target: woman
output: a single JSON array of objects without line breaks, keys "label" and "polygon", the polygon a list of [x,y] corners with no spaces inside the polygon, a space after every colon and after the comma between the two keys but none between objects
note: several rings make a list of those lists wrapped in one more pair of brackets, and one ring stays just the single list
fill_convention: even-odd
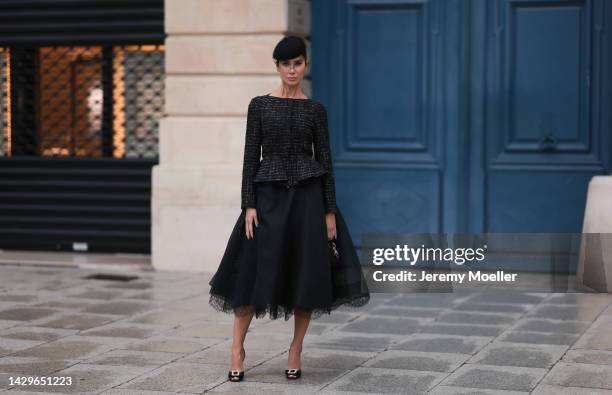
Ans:
[{"label": "woman", "polygon": [[299,86],[308,65],[305,44],[301,37],[287,36],[274,47],[273,56],[282,85],[268,94],[254,97],[248,107],[241,194],[241,212],[231,234],[222,260],[210,283],[210,304],[219,311],[235,314],[231,366],[228,376],[230,381],[241,381],[244,376],[244,340],[253,315],[259,318],[268,313],[273,320],[282,314],[287,321],[292,314],[295,319],[294,337],[289,349],[288,364],[285,374],[289,380],[301,377],[300,356],[304,337],[310,321],[344,304],[356,307],[366,305],[370,297],[354,246],[335,199],[335,187],[328,135],[327,112],[322,104],[306,97]]}]

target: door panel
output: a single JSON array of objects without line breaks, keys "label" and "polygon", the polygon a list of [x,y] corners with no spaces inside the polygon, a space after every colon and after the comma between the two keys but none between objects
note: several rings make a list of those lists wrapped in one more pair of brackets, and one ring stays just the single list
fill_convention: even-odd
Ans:
[{"label": "door panel", "polygon": [[598,34],[593,17],[598,1],[519,1],[497,0],[490,4],[488,17],[490,44],[487,49],[488,87],[485,117],[487,121],[487,202],[485,230],[491,232],[581,232],[588,182],[592,176],[609,171],[609,161],[599,155],[603,151],[600,126],[592,115],[594,109],[601,101],[597,89],[601,76],[595,75],[592,60],[600,58],[602,49],[593,45],[593,36]]},{"label": "door panel", "polygon": [[[320,82],[314,89],[314,96],[328,106],[338,203],[351,229],[356,244],[360,245],[362,233],[377,231],[412,232],[440,232],[442,223],[441,210],[443,152],[440,145],[444,118],[443,109],[440,104],[443,49],[440,45],[439,21],[441,10],[437,1],[389,1],[348,0],[342,1],[313,3],[314,15],[328,20],[329,24],[313,28],[313,73]],[[326,67],[316,61],[317,55],[330,60]],[[318,35],[328,35],[332,40],[317,40]]]},{"label": "door panel", "polygon": [[[399,229],[409,229],[405,232],[436,233],[439,228],[438,217],[440,203],[439,186],[439,178],[435,173],[401,168],[395,169],[384,166],[374,166],[368,167],[363,166],[351,166],[340,170],[342,183],[337,182],[339,206],[348,224],[350,222],[353,237],[368,232],[395,232]],[[411,188],[405,188],[406,180],[410,180]]]}]

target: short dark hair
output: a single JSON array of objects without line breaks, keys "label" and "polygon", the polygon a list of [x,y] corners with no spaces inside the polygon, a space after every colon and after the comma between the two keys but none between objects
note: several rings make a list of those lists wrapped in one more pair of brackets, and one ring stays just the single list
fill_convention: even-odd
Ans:
[{"label": "short dark hair", "polygon": [[305,41],[301,37],[295,36],[286,36],[278,42],[274,49],[273,54],[274,59],[276,64],[280,61],[294,58],[303,55],[305,60],[307,60],[306,47]]}]

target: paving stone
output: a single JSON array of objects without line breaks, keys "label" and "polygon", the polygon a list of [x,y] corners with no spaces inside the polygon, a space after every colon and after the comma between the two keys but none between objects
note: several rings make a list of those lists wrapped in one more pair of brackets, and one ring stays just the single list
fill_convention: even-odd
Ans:
[{"label": "paving stone", "polygon": [[[17,307],[30,307],[32,306],[27,306],[19,303],[11,302],[0,302],[0,311],[5,310],[11,309]],[[0,320],[0,322],[10,322],[14,324],[19,324],[19,322],[17,321]]]},{"label": "paving stone", "polygon": [[[153,291],[140,291],[136,290],[128,291],[124,291],[120,300],[139,300],[143,302],[149,302],[151,306],[163,307],[172,310],[181,310],[202,311],[210,307],[208,302],[210,296],[206,294],[202,294],[193,296],[195,292],[189,292],[185,289],[176,287],[171,284],[155,285]],[[186,299],[187,295],[192,297]]]},{"label": "paving stone", "polygon": [[[301,360],[302,366],[307,367],[318,367],[332,369],[339,369],[343,370],[348,369],[352,369],[362,364],[369,359],[374,357],[377,354],[370,352],[355,352],[334,350],[303,348]],[[283,360],[286,361],[288,353],[282,355]]]},{"label": "paving stone", "polygon": [[587,330],[582,336],[579,340],[575,343],[574,348],[581,348],[594,349],[607,350],[612,351],[612,333],[608,330]]},{"label": "paving stone", "polygon": [[162,331],[153,329],[133,326],[129,326],[130,325],[110,326],[105,326],[98,329],[92,329],[79,333],[85,335],[97,336],[120,337],[125,337],[141,339],[147,338]]},{"label": "paving stone", "polygon": [[133,390],[166,391],[196,393],[200,393],[226,381],[227,369],[225,366],[200,364],[193,364],[180,362],[176,362],[171,364],[165,365],[149,372],[129,382],[123,384],[117,387],[118,389]]},{"label": "paving stone", "polygon": [[[372,358],[378,354],[371,352],[361,352],[333,350],[306,348],[302,350],[301,365],[304,368],[320,368],[340,370],[346,370],[353,369],[359,366],[369,359]],[[266,366],[275,368],[283,372],[287,365],[288,351],[271,358],[264,362]]]},{"label": "paving stone", "polygon": [[468,364],[461,367],[440,383],[444,385],[474,388],[482,388],[496,390],[507,390],[528,392],[532,390],[542,377],[547,373],[547,369],[517,367],[481,365],[475,364]]},{"label": "paving stone", "polygon": [[492,339],[485,337],[467,337],[421,334],[414,334],[407,340],[400,343],[391,345],[389,349],[446,353],[472,354],[480,349]]},{"label": "paving stone", "polygon": [[396,306],[391,307],[383,305],[384,306],[379,306],[369,311],[369,315],[378,315],[399,317],[408,318],[414,317],[425,318],[436,318],[443,309],[435,308],[408,308],[404,307]]},{"label": "paving stone", "polygon": [[79,300],[67,298],[44,302],[32,305],[32,307],[45,308],[57,309],[80,310],[89,306],[90,306],[96,303],[92,301]]},{"label": "paving stone", "polygon": [[526,293],[513,291],[497,291],[493,292],[485,292],[468,297],[468,302],[496,303],[507,304],[517,304],[521,305],[530,304],[537,304],[544,300],[547,294]]},{"label": "paving stone", "polygon": [[23,323],[19,321],[4,320],[0,320],[0,330],[4,330],[9,328],[16,327]]},{"label": "paving stone", "polygon": [[0,357],[5,356],[3,355],[8,355],[14,352],[15,351],[9,348],[5,347],[4,347],[0,345]]},{"label": "paving stone", "polygon": [[17,352],[25,350],[46,343],[43,341],[23,340],[13,339],[0,339],[0,357],[6,355],[13,354]]},{"label": "paving stone", "polygon": [[313,335],[320,335],[324,333],[328,332],[336,328],[333,327],[335,326],[314,323],[310,323],[309,326],[308,330],[308,334]]},{"label": "paving stone", "polygon": [[400,335],[418,332],[420,323],[418,320],[405,318],[394,318],[372,317],[364,317],[366,318],[361,318],[338,328],[337,330],[341,332],[358,332],[374,334],[384,334],[386,333]]},{"label": "paving stone", "polygon": [[596,388],[612,390],[612,366],[575,363],[558,362],[544,379],[543,383],[548,384],[552,384],[571,387],[581,387]]},{"label": "paving stone", "polygon": [[470,336],[478,336],[493,337],[499,335],[504,330],[505,326],[485,325],[458,324],[430,323],[432,324],[423,324],[420,329],[420,333],[442,334]]},{"label": "paving stone", "polygon": [[149,304],[140,303],[123,301],[117,301],[113,302],[109,302],[101,304],[97,304],[86,307],[82,311],[86,313],[108,314],[127,315],[136,313],[150,308]]},{"label": "paving stone", "polygon": [[22,307],[20,308],[16,308],[0,311],[0,320],[28,321],[34,320],[46,317],[51,315],[57,313],[58,310],[38,308]]},{"label": "paving stone", "polygon": [[8,390],[9,387],[10,389],[10,377],[14,376],[14,373],[1,373],[0,371],[0,392],[4,392],[4,390]]},{"label": "paving stone", "polygon": [[33,294],[24,294],[4,293],[0,293],[0,301],[5,302],[31,302],[36,300],[37,299],[37,295]]},{"label": "paving stone", "polygon": [[592,322],[589,328],[590,331],[612,331],[612,315],[607,315],[603,313],[593,322]]},{"label": "paving stone", "polygon": [[[232,337],[233,331],[233,323],[218,322],[218,323],[207,321],[200,321],[192,323],[184,324],[177,328],[166,332],[167,335],[185,337],[218,337],[225,338]],[[252,329],[251,327],[249,330],[249,334]],[[309,333],[311,328],[309,328]]]},{"label": "paving stone", "polygon": [[443,372],[451,372],[467,360],[472,355],[466,354],[462,354],[440,353],[411,351],[388,350],[379,354],[374,358],[367,360],[364,365],[366,367],[426,371]]},{"label": "paving stone", "polygon": [[368,303],[362,306],[358,307],[351,306],[350,304],[345,304],[340,306],[336,309],[332,311],[332,315],[337,312],[341,312],[345,313],[361,315],[377,307],[386,303],[389,299],[371,299]]},{"label": "paving stone", "polygon": [[512,343],[495,342],[487,345],[477,354],[468,361],[468,363],[475,363],[483,365],[515,366],[545,368],[549,368],[561,358],[567,349],[567,346],[524,345]]},{"label": "paving stone", "polygon": [[121,349],[140,351],[165,352],[192,353],[198,351],[215,344],[219,342],[219,338],[190,338],[172,337],[161,335],[133,342]]},{"label": "paving stone", "polygon": [[122,295],[120,292],[114,291],[87,290],[87,291],[71,294],[66,295],[67,297],[79,299],[95,299],[108,300],[116,298],[120,298]]},{"label": "paving stone", "polygon": [[603,308],[595,306],[584,306],[562,305],[555,305],[550,304],[546,305],[539,305],[528,313],[529,316],[536,316],[539,318],[545,318],[562,320],[591,321],[595,319],[601,312]]},{"label": "paving stone", "polygon": [[[211,346],[197,352],[189,354],[189,355],[181,359],[182,362],[206,364],[217,364],[225,366],[229,366],[231,355],[231,341],[228,341]],[[278,350],[252,349],[245,344],[246,357],[244,363],[246,367],[251,367],[257,365],[273,358],[282,352]],[[303,351],[304,356],[305,351]]]},{"label": "paving stone", "polygon": [[44,376],[63,369],[80,362],[77,360],[53,359],[47,359],[43,360],[31,357],[17,357],[7,356],[0,359],[0,373],[9,373],[25,375],[31,375]]},{"label": "paving stone", "polygon": [[[75,394],[95,394],[118,385],[146,372],[143,368],[128,367],[124,366],[119,367],[113,366],[101,366],[81,363],[74,365],[50,375],[48,377],[64,377],[64,380],[71,380],[71,385],[61,386],[37,385],[28,386],[26,391],[37,392],[57,392]],[[23,387],[18,389],[22,391]]]},{"label": "paving stone", "polygon": [[451,293],[414,293],[412,294],[404,294],[397,298],[388,301],[382,306],[396,306],[409,307],[413,308],[415,307],[448,308],[460,304],[455,294]]},{"label": "paving stone", "polygon": [[37,326],[56,328],[70,329],[85,330],[100,326],[113,321],[117,319],[116,316],[100,315],[76,314],[70,314],[44,322],[38,323]]},{"label": "paving stone", "polygon": [[585,331],[588,327],[590,323],[583,321],[563,321],[555,320],[533,319],[523,319],[513,329],[520,331],[543,332],[579,334]]},{"label": "paving stone", "polygon": [[323,315],[316,320],[311,322],[324,323],[344,323],[349,322],[357,318],[360,314],[351,313],[338,311],[333,311],[331,315]]},{"label": "paving stone", "polygon": [[431,395],[522,395],[529,394],[529,392],[515,391],[509,391],[496,389],[496,390],[481,389],[467,388],[448,386],[438,385],[426,394]]},{"label": "paving stone", "polygon": [[337,349],[353,351],[382,351],[392,343],[393,339],[389,336],[357,336],[334,334],[329,336],[324,335],[311,339],[305,339],[304,344],[306,346],[316,348],[333,349]]},{"label": "paving stone", "polygon": [[385,292],[381,293],[375,292],[371,292],[371,300],[374,301],[388,301],[396,298],[400,295],[396,294],[387,293]]},{"label": "paving stone", "polygon": [[97,365],[80,363],[55,373],[54,376],[68,376],[73,377],[73,383],[75,383],[71,388],[71,393],[79,394],[92,393],[97,393],[129,381],[143,374],[148,371],[150,367],[119,366]]},{"label": "paving stone", "polygon": [[544,333],[538,332],[516,331],[511,331],[501,335],[502,336],[497,340],[507,342],[541,344],[560,345],[571,345],[578,339],[578,335],[563,333]]},{"label": "paving stone", "polygon": [[480,312],[503,313],[518,313],[522,314],[534,306],[529,304],[513,304],[491,303],[481,303],[467,302],[454,307],[453,311],[476,311]]},{"label": "paving stone", "polygon": [[110,389],[100,393],[100,395],[184,395],[176,392],[158,391],[134,390],[119,389]]},{"label": "paving stone", "polygon": [[562,357],[563,362],[572,363],[596,364],[607,365],[612,365],[612,351],[597,350],[583,349],[571,349]]},{"label": "paving stone", "polygon": [[166,290],[160,294],[158,289],[158,285],[154,285],[154,293],[148,292],[141,292],[135,293],[128,298],[123,299],[131,299],[139,295],[141,299],[145,295],[149,295],[148,299],[160,302],[162,302],[164,308],[180,310],[202,311],[205,308],[211,307],[209,304],[210,294],[200,292],[196,295],[193,295],[199,291],[192,292],[190,297],[180,296],[184,291],[181,286],[180,290],[172,286],[163,288]]},{"label": "paving stone", "polygon": [[[261,319],[259,320],[254,320],[249,328],[249,334],[254,333],[272,333],[286,335],[290,335],[294,333],[294,320],[290,320],[286,321],[283,319],[270,320]],[[308,334],[310,330],[311,325],[323,325],[328,326],[335,327],[335,324],[331,323],[321,323],[317,321],[310,321]],[[227,325],[231,325],[233,329],[233,322],[227,322]],[[353,317],[357,319],[357,316]]]},{"label": "paving stone", "polygon": [[[288,348],[291,343],[293,336],[292,334],[270,333],[252,332],[254,333],[248,333],[245,340],[245,346],[252,350],[256,349],[271,350],[284,350]],[[312,337],[317,335],[307,334],[306,337]]]},{"label": "paving stone", "polygon": [[135,317],[129,319],[127,322],[134,323],[138,323],[156,325],[163,325],[167,324],[182,325],[195,322],[207,318],[202,314],[195,314],[192,312],[187,311],[165,310],[160,310],[143,313]]},{"label": "paving stone", "polygon": [[111,349],[122,347],[131,339],[90,337],[74,335],[51,342],[39,345],[13,353],[12,356],[21,357],[33,357],[51,359],[77,359],[81,360],[101,354]]},{"label": "paving stone", "polygon": [[517,317],[507,314],[503,315],[499,314],[470,313],[454,312],[446,312],[441,314],[438,319],[438,322],[459,323],[466,323],[495,325],[512,323]]},{"label": "paving stone", "polygon": [[360,367],[345,375],[325,388],[328,391],[347,391],[361,393],[413,394],[422,394],[439,382],[447,373],[415,371],[410,370],[370,368]]},{"label": "paving stone", "polygon": [[531,394],[536,395],[612,395],[612,391],[602,389],[588,388],[570,387],[554,385],[546,384],[539,384],[534,390]]},{"label": "paving stone", "polygon": [[117,350],[112,350],[84,361],[84,363],[99,365],[128,366],[159,366],[182,358],[185,354],[173,352],[150,352],[126,350],[119,349]]},{"label": "paving stone", "polygon": [[50,281],[44,284],[40,285],[39,289],[44,291],[61,292],[74,289],[79,289],[80,285],[77,283],[71,283],[67,280],[61,280],[59,281]]},{"label": "paving stone", "polygon": [[286,394],[290,395],[294,394],[299,395],[314,394],[319,388],[319,386],[296,385],[273,383],[251,382],[245,380],[237,383],[231,382],[226,382],[205,393],[208,394],[234,394],[238,395],[242,394],[247,395],[274,394]]},{"label": "paving stone", "polygon": [[142,293],[137,293],[133,295],[128,296],[124,296],[123,299],[133,299],[145,301],[155,301],[159,300],[157,294],[153,292],[140,292]]},{"label": "paving stone", "polygon": [[565,293],[561,294],[554,294],[549,297],[545,302],[555,304],[574,304],[591,305],[595,304],[599,306],[606,306],[612,303],[612,295],[608,294],[600,293]]}]

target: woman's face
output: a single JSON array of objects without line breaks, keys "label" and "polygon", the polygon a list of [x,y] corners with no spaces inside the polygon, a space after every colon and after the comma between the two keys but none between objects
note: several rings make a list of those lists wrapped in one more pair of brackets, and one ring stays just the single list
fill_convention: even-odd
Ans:
[{"label": "woman's face", "polygon": [[303,55],[301,55],[295,58],[287,60],[282,60],[278,62],[277,69],[283,82],[287,85],[291,86],[299,84],[304,76],[307,67],[307,63]]}]

